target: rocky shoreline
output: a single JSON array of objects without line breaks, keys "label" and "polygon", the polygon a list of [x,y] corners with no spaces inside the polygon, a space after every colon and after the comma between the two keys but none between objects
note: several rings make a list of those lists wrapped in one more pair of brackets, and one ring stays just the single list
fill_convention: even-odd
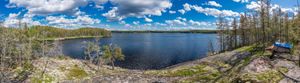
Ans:
[{"label": "rocky shoreline", "polygon": [[[31,73],[25,81],[26,83],[46,81],[48,82],[55,83],[59,82],[66,83],[75,83],[73,82],[82,83],[172,83],[176,82],[185,83],[202,82],[211,83],[220,82],[218,83],[239,82],[247,82],[272,83],[276,82],[283,83],[290,83],[299,82],[300,78],[300,69],[298,65],[299,56],[290,55],[286,54],[279,55],[278,58],[272,59],[267,58],[270,53],[261,54],[260,52],[256,53],[252,53],[248,51],[249,47],[245,47],[237,50],[221,53],[216,55],[210,56],[197,60],[182,63],[162,69],[158,70],[132,70],[120,68],[118,67],[114,70],[111,69],[111,66],[105,65],[98,67],[97,65],[91,64],[85,61],[68,58],[60,59],[62,58],[43,58],[36,60],[32,63],[34,67]],[[42,78],[40,78],[40,74],[44,74]],[[20,70],[23,68],[19,68]]]}]

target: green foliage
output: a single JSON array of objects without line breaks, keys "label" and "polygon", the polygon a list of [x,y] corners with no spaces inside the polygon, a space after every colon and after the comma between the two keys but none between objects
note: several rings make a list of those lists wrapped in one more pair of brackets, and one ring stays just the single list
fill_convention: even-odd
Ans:
[{"label": "green foliage", "polygon": [[102,58],[109,61],[112,65],[112,66],[114,70],[114,61],[117,60],[124,60],[125,58],[125,57],[122,52],[122,49],[119,47],[118,47],[111,45],[106,45],[102,47],[104,48],[103,49],[104,53]]},{"label": "green foliage", "polygon": [[104,49],[104,53],[103,57],[104,59],[113,60],[124,60],[125,56],[124,56],[120,47],[114,47],[107,45],[106,45],[102,48]]},{"label": "green foliage", "polygon": [[120,47],[116,47],[115,49],[114,47],[113,55],[114,53],[114,58],[116,58],[118,60],[124,60],[125,58],[125,57],[122,52],[122,49]]},{"label": "green foliage", "polygon": [[236,49],[237,51],[242,52],[248,52],[252,51],[255,47],[255,45],[249,45],[251,46],[246,46]]},{"label": "green foliage", "polygon": [[87,72],[82,69],[76,65],[67,70],[68,71],[66,75],[68,79],[80,79],[88,76]]},{"label": "green foliage", "polygon": [[112,53],[110,49],[111,49],[108,45],[104,45],[106,46],[103,46],[104,52],[103,58],[107,59],[112,58]]},{"label": "green foliage", "polygon": [[[67,29],[58,28],[47,26],[34,26],[29,29],[29,35],[33,36],[35,35],[39,36],[39,38],[45,38],[51,40],[49,39],[58,38],[63,38],[67,37],[71,38],[75,37],[73,38],[88,37],[109,37],[111,36],[111,32],[104,29],[96,28],[83,28],[71,30]],[[43,35],[44,33],[44,37],[41,37]]]}]

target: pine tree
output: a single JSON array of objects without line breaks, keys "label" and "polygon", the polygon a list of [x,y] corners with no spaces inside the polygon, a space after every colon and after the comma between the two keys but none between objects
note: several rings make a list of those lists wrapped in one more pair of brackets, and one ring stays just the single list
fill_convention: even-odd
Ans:
[{"label": "pine tree", "polygon": [[106,45],[103,47],[104,51],[103,58],[107,60],[111,63],[113,71],[115,66],[114,62],[117,60],[124,60],[125,58],[125,57],[122,52],[122,49],[119,47],[118,47],[111,45]]}]

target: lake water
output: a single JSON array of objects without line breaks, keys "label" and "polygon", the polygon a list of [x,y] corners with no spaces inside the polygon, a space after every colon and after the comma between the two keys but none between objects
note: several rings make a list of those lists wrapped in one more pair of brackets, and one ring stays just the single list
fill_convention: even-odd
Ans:
[{"label": "lake water", "polygon": [[[99,44],[103,45],[112,43],[117,45],[121,47],[125,56],[125,61],[116,61],[115,64],[120,67],[132,69],[159,69],[163,68],[180,63],[206,57],[208,50],[209,41],[213,42],[215,48],[217,49],[217,34],[211,34],[189,33],[113,33],[111,38],[102,38]],[[82,59],[84,56],[84,48],[83,50],[84,45],[82,43],[85,41],[94,41],[94,39],[75,39],[73,40],[66,40],[62,41],[63,50],[64,54],[74,58]]]}]

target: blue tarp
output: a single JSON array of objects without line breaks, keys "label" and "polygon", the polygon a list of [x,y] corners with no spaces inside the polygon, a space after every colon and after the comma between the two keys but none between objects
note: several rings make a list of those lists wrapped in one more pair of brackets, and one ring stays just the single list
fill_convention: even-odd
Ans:
[{"label": "blue tarp", "polygon": [[275,41],[274,46],[285,48],[290,49],[292,48],[292,45],[289,43],[285,43],[276,42]]}]

